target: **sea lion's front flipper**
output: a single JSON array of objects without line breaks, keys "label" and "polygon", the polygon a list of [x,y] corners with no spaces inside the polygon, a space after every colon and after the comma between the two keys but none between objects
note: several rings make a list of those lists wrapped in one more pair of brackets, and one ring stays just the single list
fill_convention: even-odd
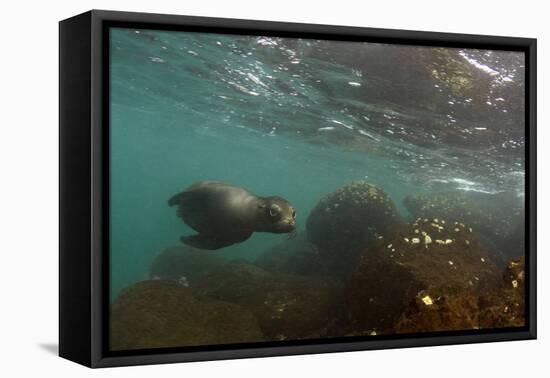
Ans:
[{"label": "sea lion's front flipper", "polygon": [[212,200],[211,193],[194,190],[185,191],[175,195],[168,201],[169,206],[177,206],[177,216],[194,229],[198,231],[201,227],[201,225],[208,225],[211,221],[209,218],[208,207]]},{"label": "sea lion's front flipper", "polygon": [[187,236],[183,236],[179,239],[185,244],[199,249],[212,250],[216,250],[225,247],[244,241],[250,237],[252,233],[234,233],[230,234],[210,235],[198,234]]}]

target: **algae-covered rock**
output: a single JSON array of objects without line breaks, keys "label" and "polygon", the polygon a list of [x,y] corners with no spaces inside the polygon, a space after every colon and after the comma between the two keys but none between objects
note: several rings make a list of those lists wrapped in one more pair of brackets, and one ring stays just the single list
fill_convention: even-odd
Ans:
[{"label": "algae-covered rock", "polygon": [[445,295],[441,295],[434,299],[423,291],[413,299],[396,322],[391,332],[398,333],[410,333],[475,329],[479,329],[479,297],[475,295],[465,293],[461,290],[452,289],[446,291]]},{"label": "algae-covered rock", "polygon": [[440,308],[452,312],[459,308],[461,312],[455,313],[456,317],[442,315],[442,310],[435,315],[443,317],[438,322],[434,322],[433,329],[456,329],[471,328],[464,323],[469,316],[474,316],[470,302],[497,289],[500,284],[500,271],[489,257],[489,253],[483,244],[477,240],[470,227],[458,222],[439,218],[419,219],[417,223],[402,226],[384,235],[369,253],[363,257],[359,267],[350,280],[347,289],[347,294],[351,325],[357,330],[390,333],[402,330],[406,326],[396,329],[396,325],[412,303],[421,307]]},{"label": "algae-covered rock", "polygon": [[393,202],[387,193],[381,189],[364,181],[357,181],[340,188],[321,199],[309,215],[306,227],[308,239],[317,247],[320,255],[332,267],[333,271],[345,277],[355,265],[359,256],[371,242],[377,239],[377,237],[401,222],[400,217]]},{"label": "algae-covered rock", "polygon": [[494,251],[495,262],[503,266],[508,259],[523,256],[524,232],[524,213],[522,201],[513,193],[503,193],[491,194],[474,192],[455,191],[451,192],[432,194],[422,194],[410,195],[404,199],[404,205],[414,218],[425,218],[442,217],[446,219],[454,219],[468,224],[484,238],[484,242]]},{"label": "algae-covered rock", "polygon": [[510,261],[507,266],[503,275],[502,286],[500,290],[484,299],[482,306],[480,317],[480,327],[485,328],[516,327],[520,327],[525,326],[525,261],[523,257],[519,259]]},{"label": "algae-covered rock", "polygon": [[342,285],[334,279],[318,277],[308,277],[284,274],[272,274],[246,261],[234,261],[225,265],[218,270],[203,276],[197,286],[202,295],[218,300],[226,301],[238,304],[252,312],[257,318],[266,339],[279,340],[324,337],[330,335],[336,324],[341,317],[342,305]]},{"label": "algae-covered rock", "polygon": [[444,295],[431,300],[431,304],[426,303],[424,294],[419,294],[403,313],[392,330],[397,333],[412,333],[433,331],[476,329],[490,329],[508,327],[521,327],[525,325],[524,304],[524,265],[523,260],[516,260],[509,263],[503,276],[503,280],[498,287],[481,295],[476,295],[458,290],[449,291]]},{"label": "algae-covered rock", "polygon": [[151,279],[172,280],[177,280],[184,284],[192,286],[198,277],[206,272],[219,267],[228,261],[218,253],[209,251],[201,250],[187,246],[171,246],[162,251],[154,260],[151,266],[149,275]]},{"label": "algae-covered rock", "polygon": [[190,289],[183,286],[174,281],[152,280],[137,283],[123,290],[111,306],[110,317],[110,349],[117,350],[223,344],[261,341],[263,337],[253,314],[240,306],[233,303],[196,298]]}]

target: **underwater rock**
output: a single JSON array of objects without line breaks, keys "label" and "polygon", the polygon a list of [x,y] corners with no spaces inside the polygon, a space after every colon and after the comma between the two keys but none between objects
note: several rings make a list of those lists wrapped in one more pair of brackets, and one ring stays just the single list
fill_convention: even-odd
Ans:
[{"label": "underwater rock", "polygon": [[196,289],[203,295],[213,298],[235,303],[241,303],[245,300],[255,296],[266,287],[268,287],[274,276],[270,273],[248,261],[244,260],[233,260],[219,268],[200,277],[196,285]]},{"label": "underwater rock", "polygon": [[523,255],[524,223],[524,212],[522,203],[514,193],[503,193],[491,194],[475,192],[465,192],[461,191],[433,194],[422,194],[410,195],[404,199],[403,203],[414,218],[428,218],[441,217],[445,219],[452,219],[469,224],[483,239],[489,248],[493,250],[493,261],[501,266],[505,266],[505,262],[511,258],[518,258]]},{"label": "underwater rock", "polygon": [[335,333],[343,312],[342,285],[337,281],[329,278],[313,277],[307,277],[285,274],[272,274],[246,261],[232,261],[214,272],[204,275],[201,279],[197,287],[201,294],[212,299],[226,301],[238,304],[252,312],[258,320],[261,329],[266,339],[279,340],[326,337]]},{"label": "underwater rock", "polygon": [[411,333],[433,331],[474,329],[490,329],[508,327],[520,327],[525,325],[524,304],[524,260],[510,261],[503,276],[501,286],[493,291],[486,292],[480,296],[464,293],[458,290],[451,291],[442,296],[432,300],[430,304],[426,303],[426,296],[419,295],[415,299],[403,313],[393,329],[397,333]]},{"label": "underwater rock", "polygon": [[167,248],[156,257],[151,266],[149,276],[151,279],[172,280],[180,281],[182,284],[192,286],[199,276],[211,270],[216,269],[228,261],[218,253],[193,248],[188,246],[183,245],[181,246],[172,246]]},{"label": "underwater rock", "polygon": [[[445,219],[419,219],[417,223],[399,226],[385,234],[376,244],[368,254],[362,257],[360,265],[349,281],[346,291],[351,325],[355,331],[386,333],[400,332],[407,328],[400,319],[409,309],[410,305],[426,306],[430,308],[444,308],[455,316],[452,321],[440,310],[433,316],[443,316],[440,320],[433,319],[436,329],[454,329],[473,328],[460,320],[475,316],[469,303],[486,294],[494,292],[500,285],[500,269],[490,260],[488,251],[467,225]],[[455,307],[460,307],[462,312],[453,312]]]},{"label": "underwater rock", "polygon": [[463,293],[461,290],[448,290],[447,293],[436,298],[432,298],[426,294],[422,293],[414,298],[397,321],[391,332],[398,333],[416,333],[420,332],[479,329],[479,321],[478,317],[479,313],[478,303],[479,299],[477,296]]},{"label": "underwater rock", "polygon": [[235,304],[219,301],[199,299],[193,295],[192,291],[173,281],[154,280],[137,283],[123,290],[111,306],[110,319],[110,350],[119,350],[200,345],[209,345],[229,343],[255,342],[263,339],[256,318],[250,312]]},{"label": "underwater rock", "polygon": [[322,259],[332,268],[333,272],[341,276],[347,276],[356,265],[360,254],[364,252],[369,244],[376,240],[389,229],[401,223],[401,219],[392,200],[385,191],[365,181],[357,181],[342,187],[322,198],[309,215],[306,226],[307,237],[317,248]]},{"label": "underwater rock", "polygon": [[519,259],[525,255],[525,248],[526,244],[525,239],[526,233],[525,222],[523,217],[524,215],[523,210],[521,213],[521,219],[519,223],[511,233],[506,235],[502,242],[498,243],[501,247],[507,259]]},{"label": "underwater rock", "polygon": [[503,275],[502,288],[492,296],[491,295],[484,299],[480,316],[480,328],[520,327],[525,326],[525,261],[523,257],[519,259],[510,261],[507,266]]},{"label": "underwater rock", "polygon": [[317,249],[312,243],[307,240],[305,233],[299,233],[294,238],[286,240],[275,246],[267,250],[256,259],[255,264],[269,272],[276,273],[293,274],[311,276],[331,276],[330,266],[327,266],[320,257]]}]

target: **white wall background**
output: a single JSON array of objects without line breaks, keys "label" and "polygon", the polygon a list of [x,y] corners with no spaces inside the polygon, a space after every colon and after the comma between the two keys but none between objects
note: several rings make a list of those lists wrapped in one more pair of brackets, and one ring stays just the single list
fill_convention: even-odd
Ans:
[{"label": "white wall background", "polygon": [[[550,204],[546,196],[549,178],[545,166],[550,160],[550,153],[546,147],[550,140],[549,132],[546,128],[549,79],[550,26],[544,1],[472,0],[451,1],[431,0],[316,1],[280,0],[273,1],[219,0],[172,1],[164,0],[29,1],[17,0],[3,3],[0,27],[0,96],[0,286],[0,377],[34,376],[79,377],[90,376],[121,377],[274,377],[281,378],[301,376],[318,377],[352,376],[501,377],[547,376],[550,372],[548,310],[549,260],[545,255],[550,244],[547,240]],[[57,238],[58,144],[57,117],[58,21],[92,8],[225,17],[436,31],[535,37],[539,39],[538,82],[539,186],[539,340],[535,341],[317,355],[95,370],[86,369],[56,356],[57,332]]]}]

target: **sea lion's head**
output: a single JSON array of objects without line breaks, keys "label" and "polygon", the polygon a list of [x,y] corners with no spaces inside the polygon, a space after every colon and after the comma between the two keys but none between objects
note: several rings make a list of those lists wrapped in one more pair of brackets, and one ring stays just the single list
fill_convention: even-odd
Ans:
[{"label": "sea lion's head", "polygon": [[288,233],[294,231],[296,224],[296,210],[286,199],[276,196],[266,197],[262,198],[262,202],[259,206],[260,210],[261,210],[262,226],[260,231],[275,233]]}]

